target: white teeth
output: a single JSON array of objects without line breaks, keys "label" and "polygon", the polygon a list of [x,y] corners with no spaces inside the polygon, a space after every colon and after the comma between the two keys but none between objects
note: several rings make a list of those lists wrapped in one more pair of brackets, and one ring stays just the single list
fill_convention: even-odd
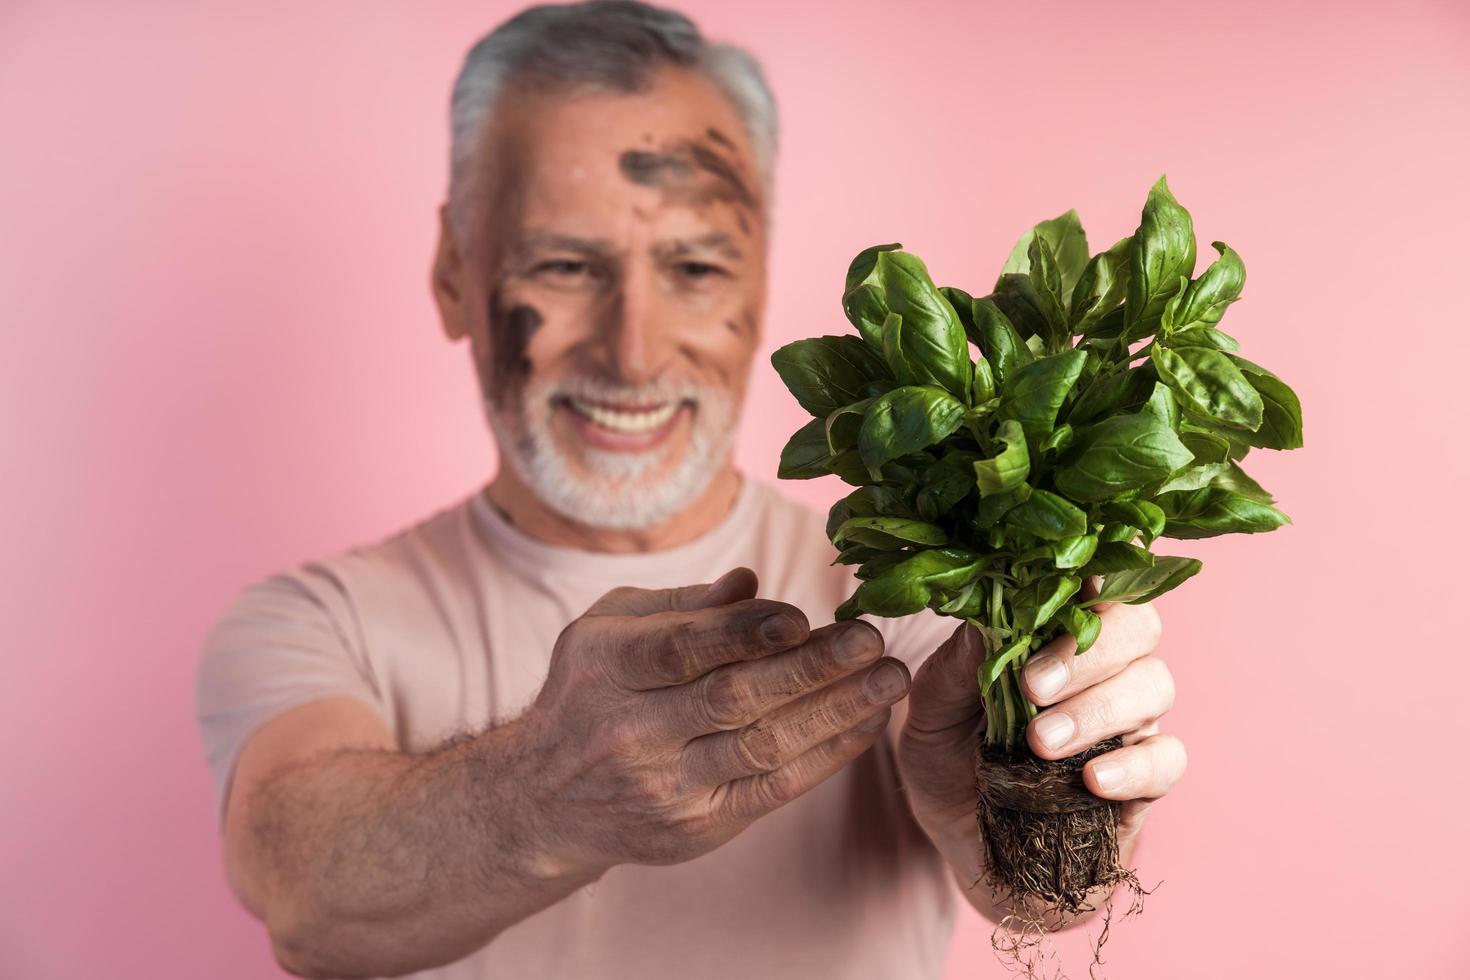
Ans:
[{"label": "white teeth", "polygon": [[570,396],[569,401],[574,409],[604,428],[623,433],[641,433],[653,430],[665,424],[678,411],[679,403],[671,401],[655,408],[630,411],[610,409]]}]

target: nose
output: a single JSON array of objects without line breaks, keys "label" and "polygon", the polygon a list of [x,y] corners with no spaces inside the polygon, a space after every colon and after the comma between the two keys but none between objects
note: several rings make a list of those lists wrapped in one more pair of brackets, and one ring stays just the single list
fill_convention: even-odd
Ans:
[{"label": "nose", "polygon": [[629,263],[625,268],[610,303],[601,332],[605,339],[611,368],[617,380],[627,384],[640,384],[658,377],[668,365],[674,354],[676,339],[676,312],[660,289],[654,272],[647,264]]}]

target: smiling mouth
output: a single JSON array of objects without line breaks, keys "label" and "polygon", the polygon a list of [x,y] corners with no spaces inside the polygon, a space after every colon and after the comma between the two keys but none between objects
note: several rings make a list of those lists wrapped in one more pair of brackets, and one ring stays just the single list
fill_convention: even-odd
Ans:
[{"label": "smiling mouth", "polygon": [[616,405],[568,396],[563,401],[577,414],[605,429],[623,434],[640,434],[653,431],[669,422],[682,405],[681,401],[670,401],[659,403],[635,405]]}]

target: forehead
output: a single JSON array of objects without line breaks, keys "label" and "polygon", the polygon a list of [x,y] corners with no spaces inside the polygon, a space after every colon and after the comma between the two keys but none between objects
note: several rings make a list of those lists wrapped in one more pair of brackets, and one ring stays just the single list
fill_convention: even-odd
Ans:
[{"label": "forehead", "polygon": [[511,221],[523,227],[555,226],[569,232],[591,231],[634,214],[647,218],[656,213],[684,225],[738,224],[748,234],[763,210],[759,173],[742,120],[722,93],[709,81],[686,70],[668,69],[656,73],[646,89],[635,93],[531,91],[506,97],[497,118],[498,131],[487,142],[494,147],[489,165],[500,174],[496,226]]}]

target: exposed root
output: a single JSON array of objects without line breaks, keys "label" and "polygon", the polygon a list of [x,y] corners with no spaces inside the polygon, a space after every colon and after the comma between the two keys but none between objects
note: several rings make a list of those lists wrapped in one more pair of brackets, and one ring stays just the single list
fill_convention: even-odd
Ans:
[{"label": "exposed root", "polygon": [[[1121,738],[1115,737],[1065,760],[1040,760],[1024,746],[1009,754],[982,744],[977,751],[978,824],[986,863],[984,877],[998,908],[1010,909],[992,934],[992,947],[1008,970],[1032,980],[1065,980],[1054,945],[1046,938],[1077,916],[1096,911],[1088,896],[1106,894],[1101,932],[1094,944],[1090,978],[1100,980],[1101,950],[1108,938],[1115,891],[1119,885],[1128,887],[1133,897],[1123,919],[1141,912],[1144,891],[1135,872],[1118,866],[1117,822],[1121,804],[1092,796],[1081,779],[1085,761],[1122,746]],[[1055,974],[1046,972],[1054,961]]]}]

